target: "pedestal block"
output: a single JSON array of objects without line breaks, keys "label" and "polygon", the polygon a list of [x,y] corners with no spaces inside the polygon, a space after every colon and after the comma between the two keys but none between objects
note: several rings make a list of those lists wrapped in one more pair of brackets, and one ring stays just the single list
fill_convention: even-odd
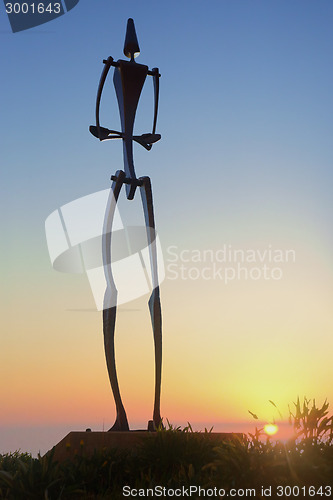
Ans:
[{"label": "pedestal block", "polygon": [[[60,462],[71,459],[76,455],[89,456],[93,455],[95,451],[99,452],[110,449],[130,450],[141,444],[144,439],[153,439],[157,436],[157,432],[139,431],[117,432],[100,432],[96,431],[92,432],[72,431],[61,440],[54,448],[54,459]],[[238,439],[244,435],[240,433],[212,433],[197,433],[204,439],[214,440],[218,445],[218,441]]]}]

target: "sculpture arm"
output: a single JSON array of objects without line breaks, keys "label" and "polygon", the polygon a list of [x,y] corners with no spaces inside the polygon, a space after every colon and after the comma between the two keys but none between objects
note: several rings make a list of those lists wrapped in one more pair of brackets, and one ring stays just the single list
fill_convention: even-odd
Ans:
[{"label": "sculpture arm", "polygon": [[150,150],[153,144],[154,143],[161,139],[161,135],[156,133],[156,127],[158,111],[159,93],[159,80],[160,76],[158,68],[154,68],[150,71],[148,71],[148,75],[153,76],[154,90],[154,114],[152,132],[151,134],[143,134],[140,136],[133,136],[133,140],[142,145],[145,149]]},{"label": "sculpture arm", "polygon": [[152,73],[154,85],[154,114],[153,125],[152,134],[155,134],[156,128],[158,110],[159,94],[159,80],[160,76],[158,68],[153,68]]},{"label": "sculpture arm", "polygon": [[[118,62],[114,62],[113,58],[110,55],[107,60],[102,60],[105,65],[102,72],[99,84],[96,101],[96,107],[95,111],[96,121],[96,126],[90,126],[89,129],[91,133],[101,141],[106,139],[115,138],[121,138],[121,133],[117,131],[110,130],[100,126],[100,106],[101,98],[105,82],[109,71],[111,66],[118,66]],[[109,136],[110,133],[116,135]]]}]

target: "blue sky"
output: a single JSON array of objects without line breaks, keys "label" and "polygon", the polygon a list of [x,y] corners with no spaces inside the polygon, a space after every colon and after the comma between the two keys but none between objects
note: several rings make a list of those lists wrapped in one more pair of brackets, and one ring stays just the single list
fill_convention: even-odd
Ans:
[{"label": "blue sky", "polygon": [[[4,330],[3,377],[23,369],[19,362],[28,346],[40,345],[31,359],[32,365],[48,352],[47,327],[68,305],[65,301],[87,285],[54,272],[50,266],[44,232],[44,221],[53,210],[77,198],[108,187],[110,175],[122,166],[122,148],[119,140],[101,144],[88,133],[88,126],[94,123],[95,98],[103,61],[108,55],[121,59],[127,19],[133,16],[141,50],[138,62],[161,69],[160,107],[157,130],[163,137],[149,153],[135,145],[136,174],[152,177],[157,225],[164,252],[171,244],[184,249],[220,249],[225,243],[244,248],[276,247],[297,249],[297,265],[290,270],[279,290],[268,289],[266,283],[227,290],[214,283],[163,283],[166,332],[166,376],[186,352],[192,365],[204,348],[200,341],[205,330],[207,349],[224,354],[224,343],[218,335],[219,328],[235,340],[229,352],[236,352],[240,341],[251,350],[246,331],[249,327],[253,341],[262,344],[266,331],[272,331],[285,347],[297,331],[290,359],[304,347],[303,363],[299,367],[299,379],[313,357],[314,367],[326,366],[317,386],[333,374],[327,368],[332,345],[332,173],[333,3],[328,0],[271,0],[227,0],[153,2],[128,0],[124,2],[82,0],[67,15],[34,29],[12,34],[2,4],[0,8],[1,65],[0,102],[2,241],[5,255],[2,261]],[[136,133],[150,132],[153,112],[152,82],[147,81],[138,113]],[[117,130],[120,121],[111,77],[103,98],[101,124]],[[197,330],[192,317],[194,304],[210,317],[209,330],[203,322]],[[138,204],[120,201],[126,217],[136,216]],[[306,377],[298,389],[310,397],[315,390]],[[290,397],[278,392],[278,378],[265,398]],[[62,327],[86,321],[85,317],[68,318],[64,313]],[[22,305],[27,321],[21,324],[16,317],[16,304]],[[326,347],[324,355],[312,347],[316,341]],[[260,385],[264,366],[252,383]],[[173,350],[174,342],[179,346],[180,354]],[[276,363],[283,360],[282,349]],[[29,359],[23,368],[29,372]],[[218,372],[207,372],[213,379]],[[192,373],[193,383],[201,386]]]},{"label": "blue sky", "polygon": [[[46,211],[59,203],[59,186],[63,202],[90,190],[105,187],[106,176],[121,162],[121,145],[108,144],[102,147],[87,133],[87,126],[94,121],[94,100],[103,58],[109,55],[121,59],[126,20],[130,16],[134,17],[141,46],[140,62],[159,67],[162,74],[160,114],[158,124],[163,139],[149,155],[139,149],[136,153],[138,175],[148,173],[153,176],[155,189],[164,192],[163,203],[167,203],[165,183],[177,176],[178,184],[175,194],[179,203],[188,189],[193,194],[202,176],[214,179],[213,183],[205,181],[207,189],[220,187],[218,195],[209,197],[209,209],[213,212],[222,197],[229,202],[239,197],[278,208],[282,197],[291,209],[294,203],[307,210],[310,205],[329,203],[330,187],[332,106],[332,67],[330,63],[332,42],[332,7],[330,2],[266,2],[260,1],[212,2],[171,2],[157,7],[153,2],[117,4],[102,0],[98,5],[83,0],[68,14],[41,27],[14,35],[10,33],[7,19],[1,15],[2,56],[2,127],[2,156],[5,162],[5,178],[23,196],[34,193],[29,202],[42,216],[41,205]],[[111,81],[102,116],[105,126],[116,126],[120,122]],[[138,118],[138,133],[151,127],[152,93],[148,83]],[[190,196],[189,211],[197,203],[196,196]],[[325,204],[322,211],[329,213],[331,207]]]}]

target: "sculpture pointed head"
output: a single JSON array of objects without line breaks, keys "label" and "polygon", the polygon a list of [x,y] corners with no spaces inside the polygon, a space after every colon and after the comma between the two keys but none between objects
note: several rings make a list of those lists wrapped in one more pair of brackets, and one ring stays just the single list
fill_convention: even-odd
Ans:
[{"label": "sculpture pointed head", "polygon": [[127,27],[125,40],[124,47],[124,55],[132,60],[140,54],[140,50],[139,46],[135,29],[134,22],[132,18],[129,18],[127,23]]}]

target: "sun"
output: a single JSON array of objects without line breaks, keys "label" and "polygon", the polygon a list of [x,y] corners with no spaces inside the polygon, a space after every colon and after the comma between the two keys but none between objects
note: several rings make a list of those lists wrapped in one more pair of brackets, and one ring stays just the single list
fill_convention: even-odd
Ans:
[{"label": "sun", "polygon": [[266,434],[271,436],[272,435],[276,434],[278,430],[278,426],[274,424],[266,424],[264,427],[264,431]]}]

